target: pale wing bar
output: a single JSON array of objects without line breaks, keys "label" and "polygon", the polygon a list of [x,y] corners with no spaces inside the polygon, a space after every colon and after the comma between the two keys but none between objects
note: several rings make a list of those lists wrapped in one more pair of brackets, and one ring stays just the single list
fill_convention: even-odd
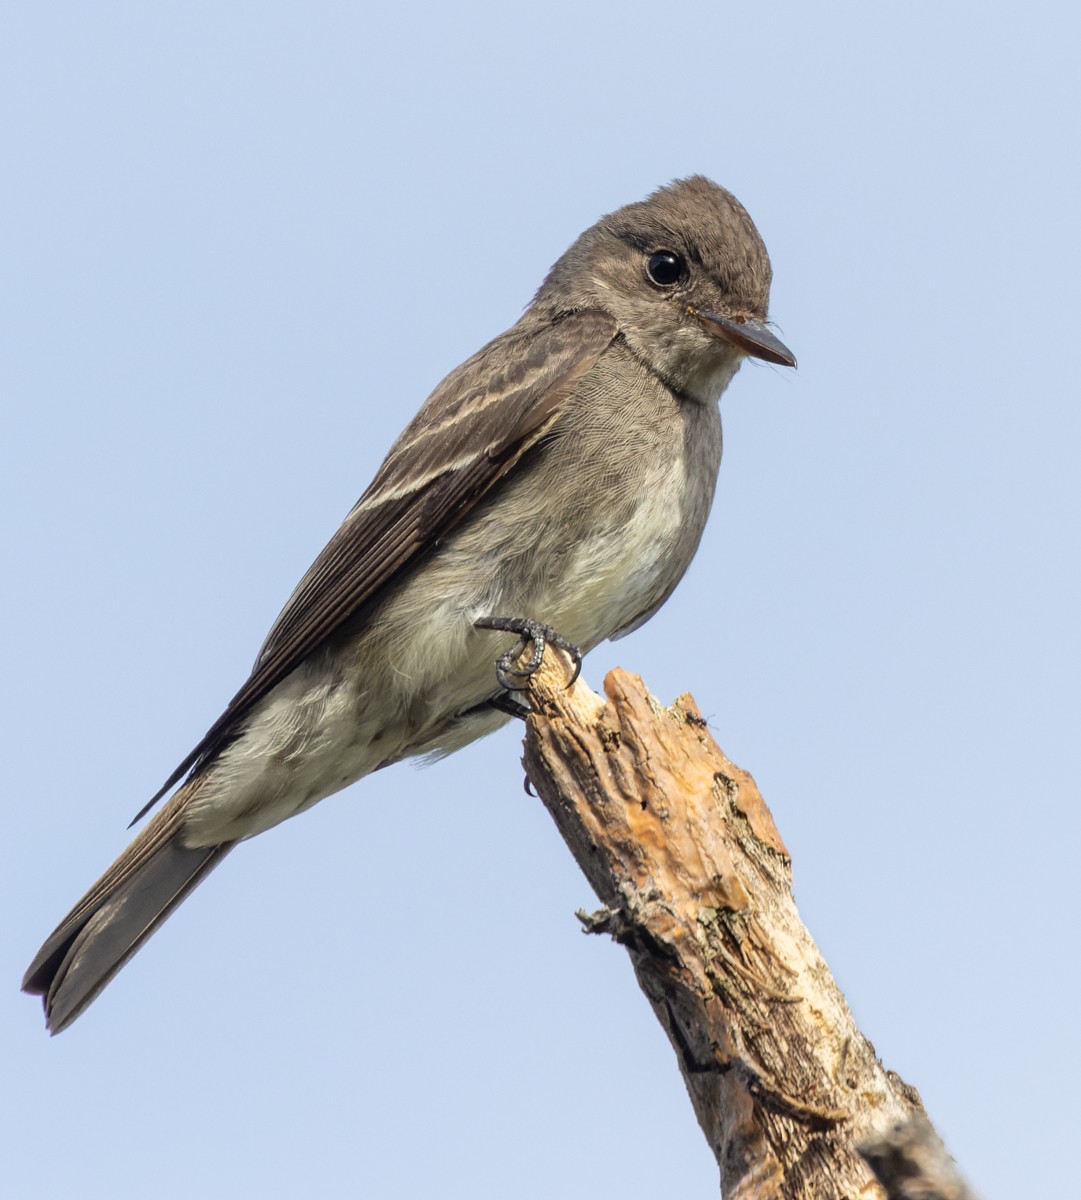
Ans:
[{"label": "pale wing bar", "polygon": [[[437,388],[399,439],[370,486],[302,580],[272,628],[251,675],[210,729],[134,819],[136,823],[190,770],[227,745],[243,715],[422,552],[457,523],[517,462],[553,423],[561,403],[599,359],[617,332],[612,316],[591,310],[567,315],[536,330],[509,331],[456,370]],[[493,386],[485,361],[508,341],[515,341],[514,370]],[[418,484],[409,490],[410,472]]]}]

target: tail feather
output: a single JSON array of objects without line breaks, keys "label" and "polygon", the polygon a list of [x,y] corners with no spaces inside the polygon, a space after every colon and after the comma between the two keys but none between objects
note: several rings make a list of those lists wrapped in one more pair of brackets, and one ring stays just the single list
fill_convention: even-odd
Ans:
[{"label": "tail feather", "polygon": [[77,1018],[155,930],[232,848],[233,843],[189,849],[179,842],[177,814],[164,810],[117,860],[49,937],[28,969],[23,981],[23,991],[42,995],[49,1032],[57,1034]]}]

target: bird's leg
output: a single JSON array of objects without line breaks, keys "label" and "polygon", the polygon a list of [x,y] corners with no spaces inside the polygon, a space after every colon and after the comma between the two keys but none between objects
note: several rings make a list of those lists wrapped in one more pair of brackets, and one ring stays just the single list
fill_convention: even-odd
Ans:
[{"label": "bird's leg", "polygon": [[[582,651],[550,626],[530,618],[493,617],[478,618],[473,625],[478,628],[519,634],[519,641],[508,651],[499,657],[496,664],[496,677],[501,687],[510,692],[522,690],[522,682],[528,680],[541,665],[546,647],[550,644],[565,652],[571,659],[573,666],[572,676],[567,685],[568,689],[577,679],[581,668]],[[529,659],[524,664],[517,661],[531,643],[533,648]]]}]

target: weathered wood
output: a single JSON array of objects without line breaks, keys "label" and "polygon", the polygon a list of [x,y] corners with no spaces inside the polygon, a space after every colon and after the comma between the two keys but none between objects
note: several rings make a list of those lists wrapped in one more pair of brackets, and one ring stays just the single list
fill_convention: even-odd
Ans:
[{"label": "weathered wood", "polygon": [[690,695],[663,709],[637,677],[615,669],[605,680],[606,701],[578,681],[568,690],[566,662],[551,652],[533,680],[524,759],[527,774],[604,907],[582,919],[588,931],[608,934],[627,948],[640,984],[671,1041],[698,1119],[720,1167],[722,1195],[732,1198],[880,1198],[885,1195],[858,1149],[922,1112],[918,1095],[878,1061],[873,1047],[861,1033],[793,902],[788,853],[754,781],[720,751]]}]

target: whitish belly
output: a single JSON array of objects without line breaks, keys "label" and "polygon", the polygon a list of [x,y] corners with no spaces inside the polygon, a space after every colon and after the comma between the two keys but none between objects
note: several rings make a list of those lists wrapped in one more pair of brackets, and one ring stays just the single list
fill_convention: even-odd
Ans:
[{"label": "whitish belly", "polygon": [[656,605],[683,572],[697,535],[688,542],[686,480],[681,463],[662,463],[639,491],[641,500],[618,528],[598,522],[556,562],[547,561],[543,538],[526,549],[520,572],[497,564],[487,577],[472,558],[451,553],[438,555],[403,585],[354,641],[304,663],[254,708],[246,729],[209,770],[188,822],[187,841],[196,845],[251,836],[308,807],[386,762],[413,755],[450,752],[499,726],[506,718],[483,705],[496,692],[495,661],[514,641],[513,635],[475,630],[473,622],[483,616],[530,617],[549,624],[586,651]]}]

